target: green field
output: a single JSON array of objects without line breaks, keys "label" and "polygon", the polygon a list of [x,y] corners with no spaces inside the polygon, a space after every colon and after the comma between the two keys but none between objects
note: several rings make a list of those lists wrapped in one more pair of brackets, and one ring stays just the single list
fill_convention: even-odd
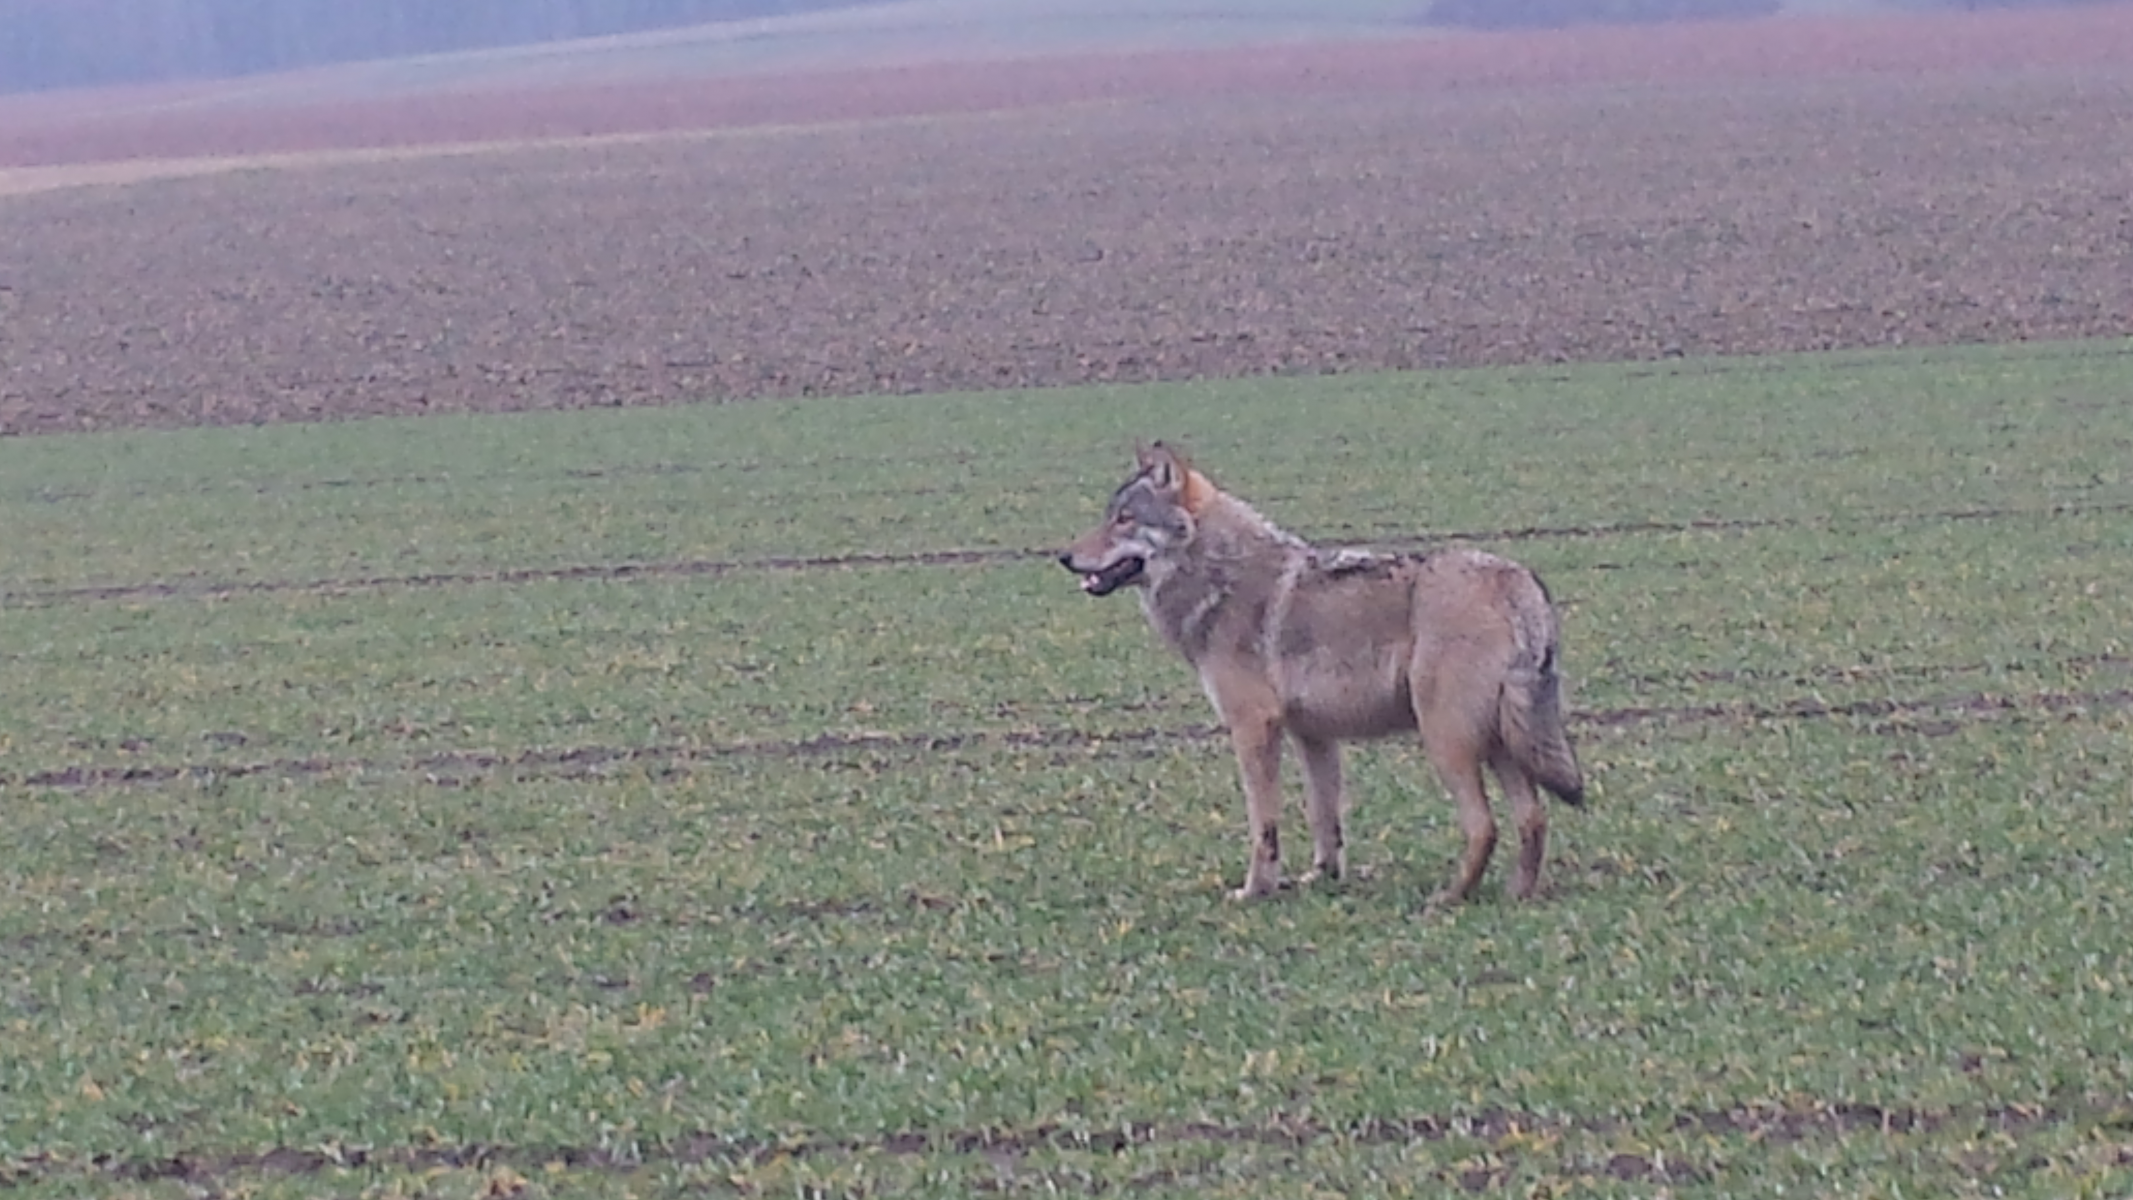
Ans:
[{"label": "green field", "polygon": [[[2133,344],[2088,344],[56,437],[0,443],[0,1193],[311,1196],[1101,1194],[2126,1196],[2133,1188],[2133,477]],[[1190,672],[1158,650],[1130,599],[1088,600],[1046,554],[1094,518],[1140,436],[1182,440],[1214,477],[1305,537],[1397,547],[1465,537],[1537,567],[1562,603],[1576,737],[1594,785],[1586,812],[1559,809],[1544,899],[1507,904],[1502,855],[1474,905],[1424,913],[1460,844],[1452,814],[1409,745],[1388,742],[1353,756],[1352,882],[1238,907],[1244,821],[1232,766]]]}]

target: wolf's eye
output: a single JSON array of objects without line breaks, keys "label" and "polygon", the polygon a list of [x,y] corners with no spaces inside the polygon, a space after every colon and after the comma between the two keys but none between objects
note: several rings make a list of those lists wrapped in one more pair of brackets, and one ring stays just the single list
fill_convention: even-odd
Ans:
[{"label": "wolf's eye", "polygon": [[1115,527],[1124,528],[1132,523],[1132,519],[1128,513],[1120,512],[1114,516],[1112,523]]}]

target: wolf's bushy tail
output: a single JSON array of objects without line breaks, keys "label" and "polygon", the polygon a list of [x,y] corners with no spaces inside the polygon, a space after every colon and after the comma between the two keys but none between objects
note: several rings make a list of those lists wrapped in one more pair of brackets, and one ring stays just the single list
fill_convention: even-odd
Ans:
[{"label": "wolf's bushy tail", "polygon": [[1507,749],[1541,786],[1565,803],[1582,806],[1585,788],[1582,772],[1566,732],[1562,710],[1562,689],[1557,669],[1558,649],[1551,629],[1535,664],[1520,664],[1506,676],[1499,713],[1500,734]]}]

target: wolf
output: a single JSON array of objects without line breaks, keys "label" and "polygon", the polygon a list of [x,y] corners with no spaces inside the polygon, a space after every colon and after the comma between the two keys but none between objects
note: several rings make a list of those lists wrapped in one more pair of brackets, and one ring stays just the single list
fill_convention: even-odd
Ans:
[{"label": "wolf", "polygon": [[1466,845],[1454,878],[1431,898],[1431,906],[1468,899],[1488,864],[1498,836],[1481,772],[1488,767],[1509,799],[1521,842],[1510,895],[1529,900],[1539,887],[1549,819],[1535,785],[1574,807],[1583,804],[1583,774],[1563,725],[1558,620],[1548,593],[1532,570],[1469,547],[1401,555],[1316,547],[1280,529],[1239,498],[1220,489],[1176,451],[1159,442],[1139,449],[1136,472],[1112,494],[1101,521],[1057,556],[1091,597],[1134,587],[1152,629],[1190,664],[1231,737],[1245,792],[1251,849],[1238,901],[1268,896],[1281,886],[1279,766],[1284,733],[1301,755],[1314,866],[1301,882],[1339,878],[1346,870],[1341,742],[1418,731],[1426,756],[1456,803]]}]

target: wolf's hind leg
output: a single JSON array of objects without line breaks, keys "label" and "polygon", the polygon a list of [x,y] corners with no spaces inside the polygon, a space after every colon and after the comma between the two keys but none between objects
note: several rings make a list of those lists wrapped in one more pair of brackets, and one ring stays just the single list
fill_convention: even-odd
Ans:
[{"label": "wolf's hind leg", "polygon": [[1509,892],[1517,900],[1530,900],[1536,893],[1545,855],[1548,824],[1546,809],[1536,790],[1532,776],[1507,749],[1494,756],[1491,766],[1509,803],[1520,840],[1519,854]]},{"label": "wolf's hind leg", "polygon": [[1431,898],[1432,905],[1462,902],[1470,896],[1485,870],[1497,841],[1497,829],[1490,810],[1482,773],[1484,740],[1477,736],[1472,723],[1455,711],[1423,712],[1419,723],[1425,752],[1455,803],[1466,846],[1453,881]]},{"label": "wolf's hind leg", "polygon": [[1308,883],[1319,879],[1338,880],[1346,873],[1346,864],[1343,827],[1344,805],[1342,764],[1339,744],[1334,740],[1297,737],[1297,742],[1305,776],[1307,817],[1313,838],[1313,867],[1300,882]]}]

